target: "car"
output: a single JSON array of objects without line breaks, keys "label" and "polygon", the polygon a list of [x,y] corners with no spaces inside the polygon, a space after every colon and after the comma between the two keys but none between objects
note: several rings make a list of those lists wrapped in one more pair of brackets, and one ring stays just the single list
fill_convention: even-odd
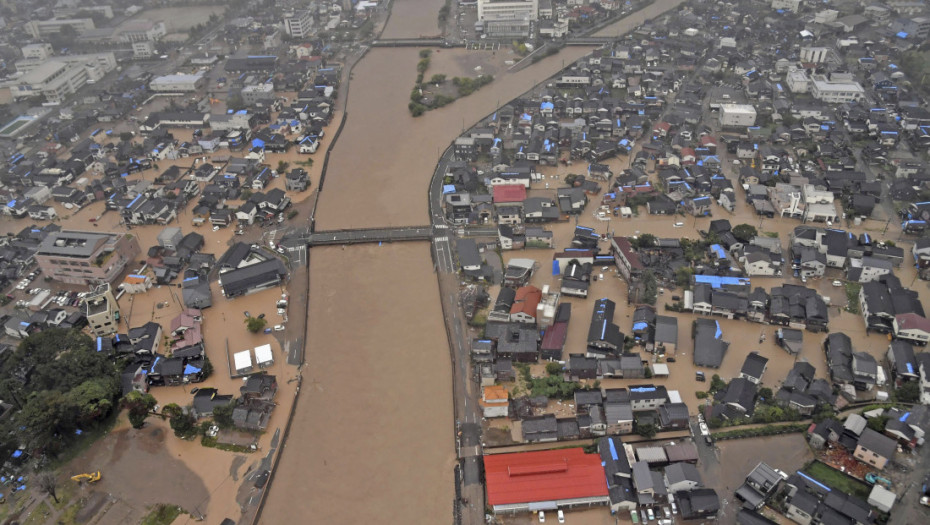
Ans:
[{"label": "car", "polygon": [[278,331],[278,332],[286,330],[285,329],[285,325],[281,324],[280,324],[273,326],[273,331]]},{"label": "car", "polygon": [[268,480],[270,474],[267,469],[261,472],[257,477],[254,483],[254,487],[260,489],[264,487]]},{"label": "car", "polygon": [[565,523],[565,517],[563,512],[560,508],[557,512],[557,516],[559,524],[560,523]]},{"label": "car", "polygon": [[218,433],[219,428],[215,425],[211,426],[205,434],[209,437],[216,437]]},{"label": "car", "polygon": [[705,382],[706,380],[705,374],[704,373],[699,371],[700,372],[696,372],[696,380],[700,382]]},{"label": "car", "polygon": [[544,511],[539,511],[538,513],[538,517],[539,523],[545,523],[545,515]]},{"label": "car", "polygon": [[804,283],[808,282],[807,281],[807,277],[806,276],[802,276],[801,278],[801,282]]},{"label": "car", "polygon": [[259,314],[258,318],[260,319],[264,319],[265,318],[265,314],[264,313],[260,313],[262,314]]},{"label": "car", "polygon": [[251,317],[251,315],[249,311],[244,311],[244,316],[247,318]]},{"label": "car", "polygon": [[666,358],[666,360],[667,362],[672,363],[676,362],[676,359],[673,357],[670,357]]},{"label": "car", "polygon": [[662,509],[665,516],[665,518],[671,518],[672,514],[670,508],[666,506]]},{"label": "car", "polygon": [[837,287],[842,287],[843,285],[843,283],[839,280],[835,280],[832,282],[832,286]]},{"label": "car", "polygon": [[220,227],[218,225],[214,225],[212,229],[212,231],[216,232],[219,231]]},{"label": "car", "polygon": [[672,502],[671,503],[671,508],[672,514],[677,514],[677,505],[674,501]]},{"label": "car", "polygon": [[651,521],[655,520],[655,518],[654,513],[652,508],[647,508],[646,510],[648,518]]},{"label": "car", "polygon": [[930,507],[930,497],[926,496],[922,496],[919,501],[921,505],[927,506]]}]

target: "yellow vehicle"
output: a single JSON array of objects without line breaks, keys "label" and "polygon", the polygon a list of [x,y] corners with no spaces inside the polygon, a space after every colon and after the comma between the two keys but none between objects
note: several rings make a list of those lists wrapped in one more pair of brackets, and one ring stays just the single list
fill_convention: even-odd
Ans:
[{"label": "yellow vehicle", "polygon": [[72,480],[78,482],[98,482],[101,478],[101,473],[102,472],[98,471],[93,473],[85,473],[77,475],[71,477]]}]

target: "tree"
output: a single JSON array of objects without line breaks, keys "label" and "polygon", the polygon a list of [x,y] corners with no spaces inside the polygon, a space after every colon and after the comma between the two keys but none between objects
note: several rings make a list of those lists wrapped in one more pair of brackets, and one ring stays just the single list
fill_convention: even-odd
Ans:
[{"label": "tree", "polygon": [[561,374],[563,369],[561,364],[557,362],[550,362],[546,364],[546,371],[548,375],[552,376]]},{"label": "tree", "polygon": [[233,427],[234,423],[232,417],[233,411],[235,407],[235,402],[231,402],[226,405],[215,407],[213,411],[213,420],[217,426],[224,429]]},{"label": "tree", "polygon": [[58,504],[59,500],[57,496],[57,486],[58,482],[56,476],[51,472],[46,471],[38,474],[37,481],[40,489],[45,493],[52,497],[55,503]]},{"label": "tree", "polygon": [[773,391],[767,387],[763,387],[758,390],[758,396],[761,402],[768,404],[774,403],[774,398]]},{"label": "tree", "polygon": [[287,168],[289,167],[289,163],[286,161],[281,160],[283,161],[279,161],[277,166],[277,170],[279,174],[286,172]]},{"label": "tree", "polygon": [[712,394],[718,391],[726,389],[727,385],[721,378],[718,374],[714,374],[711,379],[711,383],[710,385],[709,392]]},{"label": "tree", "polygon": [[653,377],[653,372],[649,366],[645,367],[644,375],[646,379],[649,379]]},{"label": "tree", "polygon": [[919,381],[908,381],[904,383],[894,391],[894,397],[896,401],[913,403],[918,401],[920,396]]},{"label": "tree", "polygon": [[656,246],[657,239],[656,239],[655,235],[648,233],[644,233],[639,235],[636,239],[636,244],[638,248],[651,248]]},{"label": "tree", "polygon": [[192,414],[185,412],[178,404],[172,403],[162,408],[162,414],[170,418],[169,424],[177,437],[184,438],[189,437],[196,429],[195,425],[196,421]]},{"label": "tree", "polygon": [[681,287],[686,289],[690,288],[691,281],[694,271],[691,267],[683,266],[676,269],[675,276],[676,284]]},{"label": "tree", "polygon": [[647,269],[642,276],[644,289],[643,294],[643,302],[650,305],[655,304],[657,297],[657,282],[654,273],[650,270]]},{"label": "tree", "polygon": [[131,132],[125,131],[127,132],[121,132],[119,136],[120,140],[123,142],[127,142],[131,141],[133,136]]},{"label": "tree", "polygon": [[653,438],[657,432],[656,426],[653,424],[636,424],[636,430],[637,434],[646,438],[649,439]]},{"label": "tree", "polygon": [[753,238],[758,235],[758,231],[754,226],[747,224],[739,224],[732,229],[732,234],[739,240],[744,243],[749,242]]},{"label": "tree", "polygon": [[267,322],[264,318],[253,317],[249,317],[244,320],[247,326],[247,330],[252,333],[258,333],[262,331],[266,326]]},{"label": "tree", "polygon": [[125,396],[121,402],[122,406],[128,410],[129,414],[129,419],[132,427],[138,429],[142,427],[146,418],[150,412],[156,406],[157,401],[151,394],[139,392],[134,390]]},{"label": "tree", "polygon": [[433,84],[438,85],[444,83],[446,79],[447,78],[445,74],[434,74],[430,79],[430,83]]},{"label": "tree", "polygon": [[880,433],[884,433],[885,428],[888,418],[887,416],[880,416],[876,417],[872,417],[867,419],[867,427],[875,431]]}]

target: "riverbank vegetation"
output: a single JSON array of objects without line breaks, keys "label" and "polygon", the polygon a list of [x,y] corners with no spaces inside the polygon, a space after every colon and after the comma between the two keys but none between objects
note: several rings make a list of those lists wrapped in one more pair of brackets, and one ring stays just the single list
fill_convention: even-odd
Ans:
[{"label": "riverbank vegetation", "polygon": [[443,74],[434,74],[425,82],[426,73],[430,66],[431,50],[420,50],[420,59],[417,64],[417,75],[415,84],[411,92],[408,108],[412,116],[418,117],[430,110],[446,106],[461,97],[467,96],[493,81],[493,76],[487,75],[480,75],[475,78],[463,77],[454,77],[447,83],[447,76]]}]

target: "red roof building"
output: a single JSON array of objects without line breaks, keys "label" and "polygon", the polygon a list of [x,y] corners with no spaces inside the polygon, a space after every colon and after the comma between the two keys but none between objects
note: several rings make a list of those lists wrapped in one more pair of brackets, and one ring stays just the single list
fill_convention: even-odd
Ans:
[{"label": "red roof building", "polygon": [[498,185],[493,187],[493,204],[518,203],[523,203],[527,196],[527,192],[525,186],[521,184],[507,184],[503,185]]},{"label": "red roof building", "polygon": [[598,454],[585,454],[582,448],[552,450],[492,455],[485,455],[483,459],[486,477],[487,500],[496,513],[508,513],[599,505],[607,505],[609,501],[605,471]]}]

